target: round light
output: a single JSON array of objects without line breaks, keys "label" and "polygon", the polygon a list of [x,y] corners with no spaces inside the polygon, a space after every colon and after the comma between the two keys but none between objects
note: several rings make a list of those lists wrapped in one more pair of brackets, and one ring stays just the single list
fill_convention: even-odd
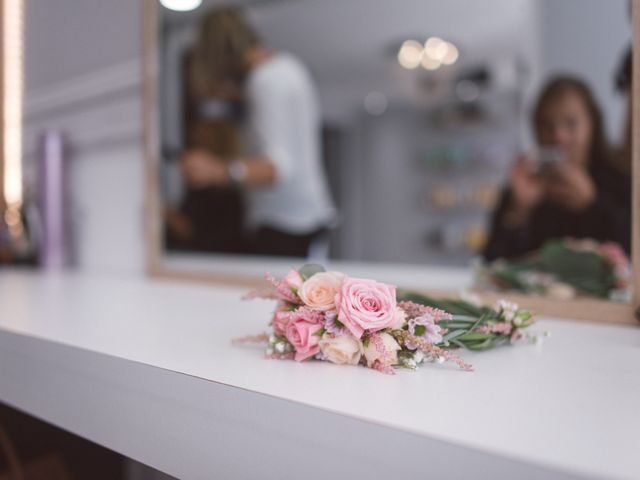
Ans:
[{"label": "round light", "polygon": [[407,69],[414,69],[419,66],[423,56],[423,48],[421,44],[414,40],[407,40],[402,44],[397,57],[401,66]]},{"label": "round light", "polygon": [[442,64],[440,60],[431,58],[430,56],[425,55],[422,59],[421,64],[424,69],[432,71],[439,69]]},{"label": "round light", "polygon": [[438,37],[430,37],[425,43],[424,50],[425,54],[432,59],[441,61],[447,53],[449,44],[440,38]]},{"label": "round light", "polygon": [[197,8],[202,4],[202,0],[160,0],[160,2],[165,8],[176,11],[188,11],[193,10]]},{"label": "round light", "polygon": [[387,109],[388,105],[388,101],[387,97],[382,92],[373,91],[368,93],[365,97],[364,102],[364,107],[366,112],[373,116],[378,116],[384,114]]},{"label": "round light", "polygon": [[441,60],[444,65],[450,65],[454,64],[457,60],[459,56],[459,52],[457,48],[451,43],[447,41],[447,51]]}]

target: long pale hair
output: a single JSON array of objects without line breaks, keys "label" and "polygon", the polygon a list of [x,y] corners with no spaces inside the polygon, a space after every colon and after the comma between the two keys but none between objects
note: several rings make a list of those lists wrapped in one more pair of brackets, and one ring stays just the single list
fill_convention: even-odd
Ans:
[{"label": "long pale hair", "polygon": [[204,97],[216,96],[219,91],[227,85],[241,86],[248,70],[245,61],[245,54],[260,43],[258,35],[254,28],[246,21],[240,9],[232,7],[222,7],[210,10],[202,19],[193,52],[193,60],[191,68],[191,79],[192,87],[197,96]]}]

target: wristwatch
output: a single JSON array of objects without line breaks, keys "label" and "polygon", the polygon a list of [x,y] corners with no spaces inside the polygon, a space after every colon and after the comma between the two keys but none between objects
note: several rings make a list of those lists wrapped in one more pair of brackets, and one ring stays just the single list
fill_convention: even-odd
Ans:
[{"label": "wristwatch", "polygon": [[246,164],[240,160],[234,160],[228,164],[227,169],[228,176],[230,184],[236,186],[241,186],[246,179],[248,171]]}]

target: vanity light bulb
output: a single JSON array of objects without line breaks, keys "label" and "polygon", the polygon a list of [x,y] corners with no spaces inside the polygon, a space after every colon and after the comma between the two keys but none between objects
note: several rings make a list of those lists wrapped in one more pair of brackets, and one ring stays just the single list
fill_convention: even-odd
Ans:
[{"label": "vanity light bulb", "polygon": [[401,66],[407,69],[415,69],[420,65],[423,55],[423,48],[421,44],[414,40],[407,40],[402,45],[398,53],[397,59]]},{"label": "vanity light bulb", "polygon": [[421,64],[424,69],[431,71],[437,70],[442,64],[440,60],[431,58],[430,56],[425,55],[422,59],[422,60]]},{"label": "vanity light bulb", "polygon": [[446,54],[442,57],[442,64],[447,65],[452,65],[457,61],[459,56],[459,52],[456,46],[451,43],[447,42],[447,50]]},{"label": "vanity light bulb", "polygon": [[197,8],[202,4],[202,0],[160,0],[160,2],[165,8],[176,11],[188,11],[193,10]]},{"label": "vanity light bulb", "polygon": [[424,51],[427,56],[431,59],[441,61],[447,53],[448,49],[448,43],[438,37],[430,37],[425,43],[424,47]]}]

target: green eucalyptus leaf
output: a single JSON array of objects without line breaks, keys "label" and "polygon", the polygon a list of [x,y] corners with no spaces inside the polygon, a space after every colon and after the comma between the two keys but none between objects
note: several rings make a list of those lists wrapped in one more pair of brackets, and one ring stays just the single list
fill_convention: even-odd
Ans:
[{"label": "green eucalyptus leaf", "polygon": [[300,268],[298,272],[305,281],[317,273],[326,271],[322,265],[316,264],[306,264]]},{"label": "green eucalyptus leaf", "polygon": [[467,333],[467,330],[453,330],[444,335],[443,340],[444,341],[452,341],[452,340],[457,338],[466,333]]}]

